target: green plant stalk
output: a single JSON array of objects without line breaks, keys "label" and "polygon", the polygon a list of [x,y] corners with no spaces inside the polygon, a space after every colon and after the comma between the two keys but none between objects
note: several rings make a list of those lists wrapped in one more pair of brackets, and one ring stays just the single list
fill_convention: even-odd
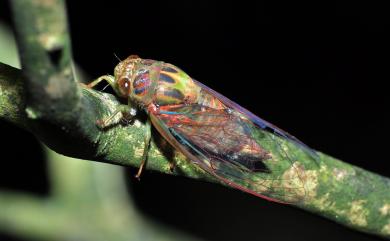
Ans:
[{"label": "green plant stalk", "polygon": [[155,240],[195,240],[183,234],[146,218],[135,209],[131,199],[127,194],[123,169],[117,166],[74,159],[57,154],[45,147],[49,168],[49,173],[51,191],[49,197],[38,197],[31,195],[2,190],[0,194],[0,231],[30,240],[85,240],[102,241]]},{"label": "green plant stalk", "polygon": [[[0,103],[17,103],[19,107],[1,106],[0,117],[23,126],[32,132],[52,149],[62,154],[83,159],[88,159],[129,166],[138,166],[143,150],[144,126],[140,120],[131,125],[118,125],[107,130],[102,130],[97,127],[96,120],[103,119],[111,114],[119,104],[113,96],[95,91],[79,88],[73,76],[69,37],[67,35],[66,16],[62,0],[15,0],[11,2],[16,28],[17,38],[21,56],[24,78],[20,78],[21,72],[6,66],[1,66],[1,73],[0,86],[3,86],[0,93]],[[388,179],[342,162],[326,155],[319,153],[318,165],[313,165],[313,161],[294,146],[285,144],[286,152],[293,154],[297,159],[294,170],[299,170],[304,179],[307,198],[297,206],[358,230],[390,238],[390,196]],[[148,157],[147,169],[171,173],[170,162],[174,162],[176,166],[174,173],[209,181],[217,182],[213,177],[199,170],[188,162],[182,154],[176,152],[162,139],[155,134]],[[295,173],[286,168],[283,176],[288,178]],[[288,191],[294,183],[280,183]],[[23,79],[22,88],[14,86]],[[11,97],[20,101],[11,101]]]}]

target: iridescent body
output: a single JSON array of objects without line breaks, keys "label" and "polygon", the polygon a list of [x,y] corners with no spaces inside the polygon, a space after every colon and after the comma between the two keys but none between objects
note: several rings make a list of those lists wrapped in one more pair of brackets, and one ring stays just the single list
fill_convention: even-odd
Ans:
[{"label": "iridescent body", "polygon": [[[284,145],[296,145],[309,154],[314,155],[311,150],[292,136],[263,120],[216,92],[193,79],[183,71],[176,66],[163,62],[140,58],[136,56],[130,56],[115,67],[114,76],[103,76],[91,83],[90,87],[103,80],[107,81],[120,97],[128,98],[130,106],[136,105],[138,109],[146,111],[153,125],[170,144],[185,155],[191,162],[230,186],[269,200],[282,202],[287,201],[294,202],[304,197],[305,187],[300,171],[294,165],[295,160],[282,149]],[[278,168],[270,168],[269,162],[275,162],[279,159],[288,159],[287,168],[281,164]],[[144,162],[145,161],[150,139],[150,129],[145,138]],[[279,170],[288,170],[292,170],[292,177],[287,175]],[[106,119],[102,125],[110,124]],[[125,107],[118,111],[126,111]],[[285,182],[289,183],[286,188]],[[140,172],[143,166],[142,162]]]}]

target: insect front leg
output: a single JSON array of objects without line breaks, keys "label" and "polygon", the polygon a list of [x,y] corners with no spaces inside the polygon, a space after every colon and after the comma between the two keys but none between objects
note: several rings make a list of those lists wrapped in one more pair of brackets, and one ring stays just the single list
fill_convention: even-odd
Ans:
[{"label": "insect front leg", "polygon": [[[131,121],[136,114],[136,109],[132,107],[132,105],[129,101],[128,105],[119,105],[115,111],[108,118],[101,120],[97,120],[97,125],[102,128],[105,128],[113,124],[117,124],[119,122],[114,119],[117,114],[121,113],[125,120],[126,118],[127,123]],[[103,81],[105,81],[116,91],[115,77],[111,75],[103,75],[86,85],[81,83],[81,85],[85,86],[87,88],[92,88],[94,87],[98,84]]]},{"label": "insect front leg", "polygon": [[105,75],[101,76],[95,80],[86,85],[84,85],[88,88],[92,88],[98,84],[103,81],[106,81],[114,90],[115,88],[115,77],[111,75]]},{"label": "insect front leg", "polygon": [[137,173],[135,177],[138,179],[140,178],[141,174],[146,163],[147,157],[149,151],[151,138],[151,123],[149,118],[148,118],[145,124],[145,129],[144,142],[144,146],[143,153],[140,166]]},{"label": "insect front leg", "polygon": [[130,105],[126,105],[122,104],[117,107],[117,108],[110,116],[102,120],[97,120],[97,125],[101,128],[105,128],[111,125],[118,124],[121,119],[115,119],[116,115],[118,115],[120,112],[122,115],[122,119],[124,118],[126,118],[127,123],[128,122],[132,120],[136,114],[136,109],[135,109]]}]

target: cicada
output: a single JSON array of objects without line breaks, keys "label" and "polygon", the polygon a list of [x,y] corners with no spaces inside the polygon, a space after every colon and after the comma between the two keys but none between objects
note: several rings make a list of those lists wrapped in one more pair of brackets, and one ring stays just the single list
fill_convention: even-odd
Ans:
[{"label": "cicada", "polygon": [[146,112],[148,116],[143,157],[137,176],[139,176],[145,163],[151,137],[151,123],[165,139],[178,151],[184,154],[191,163],[229,186],[271,201],[295,203],[307,197],[304,173],[298,162],[297,156],[305,155],[316,159],[316,153],[297,139],[242,107],[215,91],[192,78],[182,70],[172,64],[148,59],[142,59],[137,56],[132,55],[115,66],[114,75],[104,75],[87,85],[91,88],[102,81],[108,82],[118,96],[128,100],[128,105],[123,105],[108,118],[99,123],[102,127],[109,125],[112,117],[121,112],[131,113],[135,117],[135,110],[141,110]]}]

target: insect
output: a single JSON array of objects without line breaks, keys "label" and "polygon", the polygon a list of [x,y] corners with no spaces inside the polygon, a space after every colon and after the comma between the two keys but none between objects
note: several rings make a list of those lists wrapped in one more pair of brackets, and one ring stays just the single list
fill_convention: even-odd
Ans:
[{"label": "insect", "polygon": [[[114,75],[104,75],[87,85],[91,88],[103,80],[109,83],[119,97],[128,99],[128,105],[121,105],[110,117],[98,123],[103,127],[110,125],[114,116],[121,112],[136,116],[135,110],[141,110],[146,112],[148,116],[142,161],[137,176],[141,174],[146,160],[151,137],[151,123],[166,140],[177,150],[181,152],[195,165],[224,183],[230,186],[271,201],[292,203],[296,203],[306,198],[305,175],[297,161],[298,154],[308,156],[314,160],[317,154],[311,149],[289,134],[253,114],[237,104],[192,78],[179,68],[169,63],[147,59],[142,59],[137,56],[132,55],[115,66]],[[297,154],[293,154],[286,149],[294,149]]]}]

